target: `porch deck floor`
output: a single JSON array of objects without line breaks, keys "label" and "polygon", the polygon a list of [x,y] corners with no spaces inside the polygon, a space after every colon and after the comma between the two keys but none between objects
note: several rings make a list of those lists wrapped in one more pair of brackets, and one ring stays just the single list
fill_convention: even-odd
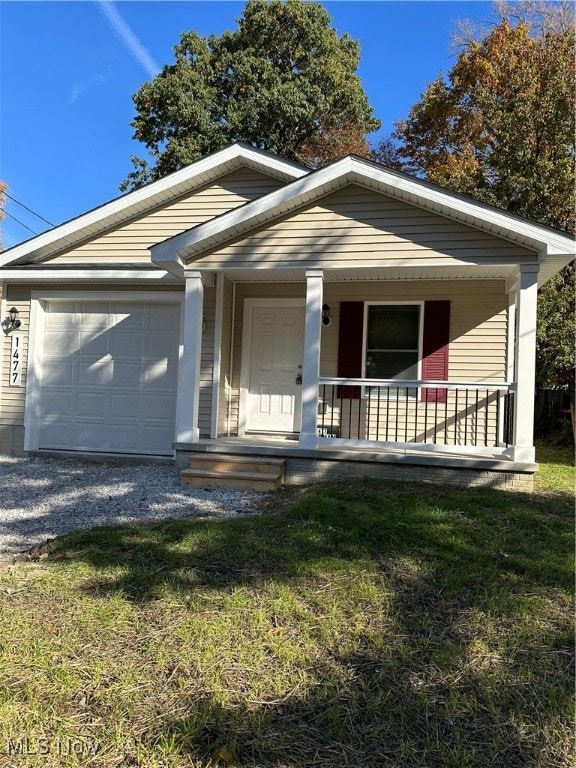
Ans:
[{"label": "porch deck floor", "polygon": [[538,470],[537,463],[517,462],[503,455],[483,456],[468,454],[461,451],[436,453],[409,449],[385,447],[363,448],[348,447],[339,449],[331,445],[319,446],[315,449],[304,449],[299,446],[297,435],[264,435],[259,434],[240,437],[223,437],[212,439],[202,439],[197,443],[175,444],[176,451],[227,453],[241,455],[254,455],[302,458],[337,461],[349,461],[383,463],[397,463],[423,466],[468,469],[479,471],[534,472]]}]

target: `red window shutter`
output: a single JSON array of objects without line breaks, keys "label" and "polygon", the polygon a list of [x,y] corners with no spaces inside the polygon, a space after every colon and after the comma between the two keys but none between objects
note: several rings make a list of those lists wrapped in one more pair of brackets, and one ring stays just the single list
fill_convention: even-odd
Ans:
[{"label": "red window shutter", "polygon": [[[358,301],[340,302],[338,362],[338,377],[360,378],[362,374],[362,358],[364,323],[364,302]],[[361,387],[351,386],[337,386],[336,397],[348,399],[361,399]]]},{"label": "red window shutter", "polygon": [[[424,301],[424,316],[422,362],[422,380],[447,380],[448,374],[449,345],[450,333],[450,300]],[[447,390],[443,389],[422,389],[422,399],[429,402],[446,402]]]}]

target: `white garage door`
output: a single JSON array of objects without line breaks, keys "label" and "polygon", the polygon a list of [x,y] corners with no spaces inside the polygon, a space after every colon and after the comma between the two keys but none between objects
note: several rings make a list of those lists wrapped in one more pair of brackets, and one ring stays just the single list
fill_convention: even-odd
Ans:
[{"label": "white garage door", "polygon": [[50,301],[45,309],[44,349],[40,388],[39,446],[43,448],[151,454],[171,454],[174,437],[180,315],[180,303],[84,302]]}]

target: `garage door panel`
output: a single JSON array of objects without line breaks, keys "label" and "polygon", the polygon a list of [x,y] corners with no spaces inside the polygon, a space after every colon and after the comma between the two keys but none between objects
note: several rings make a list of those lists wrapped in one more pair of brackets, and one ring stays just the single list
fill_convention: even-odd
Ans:
[{"label": "garage door panel", "polygon": [[139,426],[136,424],[122,424],[111,424],[109,432],[109,448],[113,450],[134,451],[138,450],[139,438]]},{"label": "garage door panel", "polygon": [[44,385],[53,386],[71,386],[74,380],[74,363],[68,360],[53,359],[55,360],[45,360],[43,368],[43,381]]},{"label": "garage door panel", "polygon": [[76,395],[76,404],[75,415],[80,418],[89,417],[99,417],[106,412],[106,394],[98,390],[79,390]]},{"label": "garage door panel", "polygon": [[77,363],[77,381],[80,386],[94,387],[95,385],[104,386],[112,382],[112,368],[111,361],[106,359],[89,357],[85,358],[79,357]]},{"label": "garage door panel", "polygon": [[111,307],[111,314],[114,316],[116,325],[121,325],[123,330],[143,330],[145,327],[146,307],[138,304],[126,303],[128,304],[113,304]]},{"label": "garage door panel", "polygon": [[[108,342],[106,334],[106,330],[90,331],[83,329],[78,332],[78,342],[77,349],[82,351],[82,354],[97,357],[105,357],[108,353]],[[63,340],[66,344],[66,335]]]},{"label": "garage door panel", "polygon": [[75,435],[75,429],[73,423],[62,418],[41,419],[41,431],[49,447],[56,448],[60,448],[64,449],[74,445]]},{"label": "garage door panel", "polygon": [[180,303],[165,303],[58,301],[46,305],[40,400],[40,447],[164,454],[171,454],[174,431],[179,345]]},{"label": "garage door panel", "polygon": [[126,362],[115,360],[113,364],[113,376],[112,380],[115,387],[124,388],[139,388],[141,380],[141,366],[140,362]]},{"label": "garage door panel", "polygon": [[107,425],[98,420],[89,421],[77,420],[75,423],[75,445],[80,448],[88,450],[107,450],[108,444]]},{"label": "garage door panel", "polygon": [[166,333],[164,332],[150,331],[146,336],[144,340],[144,346],[143,353],[146,358],[159,359],[166,357],[167,351],[165,339],[166,339]]},{"label": "garage door panel", "polygon": [[138,393],[122,393],[112,392],[110,398],[110,414],[112,418],[132,418],[138,420],[140,413],[140,397]]},{"label": "garage door panel", "polygon": [[148,360],[144,361],[141,382],[143,391],[155,390],[170,389],[170,382],[174,380],[175,375],[174,370],[174,366],[170,366],[168,358],[160,360]]},{"label": "garage door panel", "polygon": [[170,418],[173,412],[174,406],[172,397],[169,395],[146,395],[143,399],[143,412],[146,419],[157,419],[162,421]]},{"label": "garage door panel", "polygon": [[178,314],[176,318],[173,311],[174,307],[159,305],[149,306],[148,321],[148,328],[153,331],[171,331],[175,326],[179,327],[180,322],[179,313],[180,309],[177,310]]},{"label": "garage door panel", "polygon": [[75,399],[73,390],[67,390],[58,388],[54,388],[50,393],[51,403],[49,418],[51,422],[56,422],[57,420],[64,419],[68,420],[70,418],[70,414],[74,409],[74,401]]},{"label": "garage door panel", "polygon": [[169,444],[171,445],[174,439],[174,433],[173,429],[158,425],[148,425],[142,427],[140,438],[143,453],[154,453],[158,451],[153,447],[159,444]]},{"label": "garage door panel", "polygon": [[69,301],[51,300],[45,307],[46,314],[51,316],[51,324],[54,328],[60,325],[74,325],[76,316],[78,309],[78,303]]},{"label": "garage door panel", "polygon": [[70,333],[67,329],[49,330],[45,336],[45,344],[47,351],[50,356],[69,356],[71,348],[77,348],[77,343],[74,343],[73,338],[74,332]]},{"label": "garage door panel", "polygon": [[130,359],[132,358],[141,360],[143,352],[143,340],[141,331],[134,331],[116,330],[110,341],[110,351],[114,359],[122,358],[125,359]]}]

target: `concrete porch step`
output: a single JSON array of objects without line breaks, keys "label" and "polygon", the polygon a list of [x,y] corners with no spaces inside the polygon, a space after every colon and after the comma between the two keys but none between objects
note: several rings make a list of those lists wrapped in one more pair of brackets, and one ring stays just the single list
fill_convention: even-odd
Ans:
[{"label": "concrete porch step", "polygon": [[194,453],[189,456],[190,468],[183,470],[180,474],[182,487],[218,488],[227,489],[265,491],[275,491],[284,484],[284,472],[285,460],[267,457],[241,456],[217,454]]}]

